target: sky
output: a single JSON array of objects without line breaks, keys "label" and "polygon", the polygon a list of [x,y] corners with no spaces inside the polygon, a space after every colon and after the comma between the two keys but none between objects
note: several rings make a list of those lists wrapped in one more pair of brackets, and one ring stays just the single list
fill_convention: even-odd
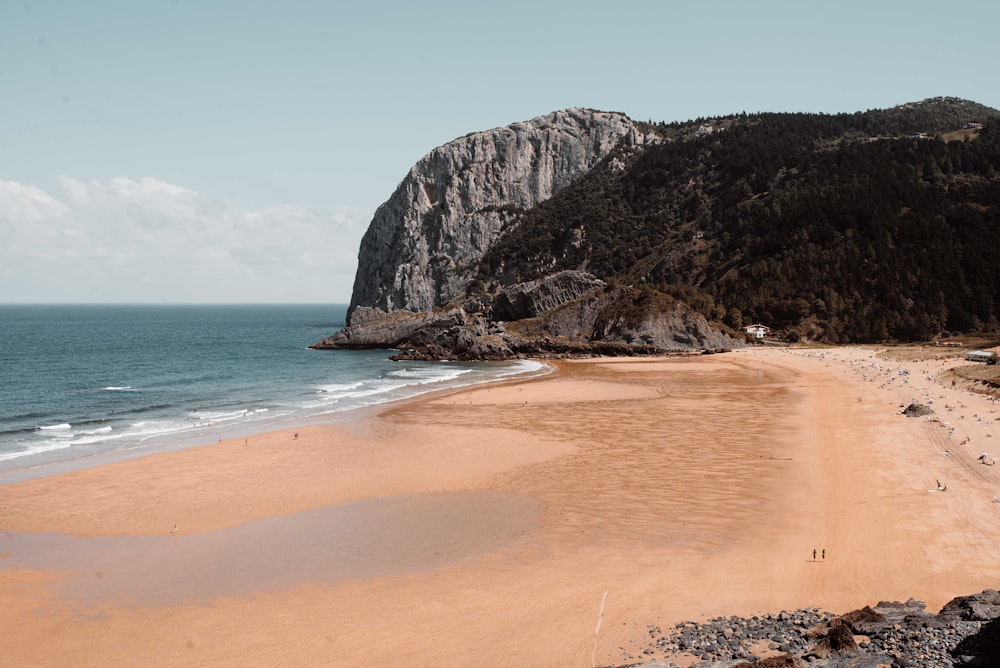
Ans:
[{"label": "sky", "polygon": [[574,106],[624,112],[635,120],[674,121],[746,111],[848,112],[885,107],[941,95],[961,97],[1000,108],[994,68],[1000,61],[1000,2],[979,0],[957,3],[910,1],[719,0],[468,2],[199,0],[0,0],[0,303],[343,303],[350,299],[360,240],[374,212],[422,155],[454,138]]}]

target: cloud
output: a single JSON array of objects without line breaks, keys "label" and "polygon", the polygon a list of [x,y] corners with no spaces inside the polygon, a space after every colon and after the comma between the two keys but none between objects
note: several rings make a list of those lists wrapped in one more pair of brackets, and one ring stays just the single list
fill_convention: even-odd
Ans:
[{"label": "cloud", "polygon": [[58,197],[30,185],[0,179],[0,302],[104,301],[179,302],[339,302],[348,300],[356,267],[356,254],[364,228],[360,212],[344,209],[322,211],[284,203],[257,209],[152,178],[84,182],[64,176]]}]

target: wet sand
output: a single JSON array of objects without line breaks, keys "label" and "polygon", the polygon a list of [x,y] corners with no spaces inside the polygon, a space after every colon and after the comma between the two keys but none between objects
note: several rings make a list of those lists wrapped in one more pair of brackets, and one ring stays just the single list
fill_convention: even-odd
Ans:
[{"label": "wet sand", "polygon": [[[0,651],[10,665],[400,665],[567,666],[624,663],[643,658],[649,624],[813,606],[840,612],[883,599],[921,598],[936,608],[954,596],[997,586],[1000,474],[976,461],[991,423],[992,403],[935,381],[940,362],[874,366],[873,349],[833,349],[828,352],[757,350],[701,358],[561,363],[558,375],[526,383],[490,387],[407,403],[356,423],[257,436],[0,487],[0,602]],[[943,409],[931,420],[900,417],[898,403],[921,392]],[[188,550],[178,563],[163,556],[179,545]],[[608,594],[595,647],[595,625],[604,592]],[[827,550],[826,560],[812,561],[812,549]]]}]

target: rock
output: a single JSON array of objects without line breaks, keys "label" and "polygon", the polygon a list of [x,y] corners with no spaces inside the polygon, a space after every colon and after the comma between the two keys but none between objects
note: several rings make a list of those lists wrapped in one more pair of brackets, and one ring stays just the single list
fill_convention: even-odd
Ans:
[{"label": "rock", "polygon": [[538,316],[577,299],[583,295],[604,287],[605,283],[590,274],[580,271],[563,271],[538,280],[518,284],[505,288],[492,299],[492,317],[499,321],[515,321]]},{"label": "rock", "polygon": [[850,626],[838,617],[830,623],[828,633],[822,638],[808,655],[818,658],[826,658],[832,654],[848,656],[854,656],[860,653],[860,649],[854,639]]},{"label": "rock", "polygon": [[1000,592],[988,589],[978,594],[957,597],[945,605],[940,612],[940,616],[953,617],[964,620],[979,621],[990,621],[1000,617]]},{"label": "rock", "polygon": [[[927,612],[924,602],[910,599],[905,602],[881,602],[873,608],[866,607],[837,618],[813,609],[772,613],[747,619],[719,618],[702,623],[687,622],[676,626],[669,637],[659,639],[660,647],[667,648],[682,635],[691,641],[693,654],[711,658],[692,665],[716,668],[731,668],[735,666],[806,665],[822,668],[886,668],[890,666],[922,668],[944,668],[951,665],[1000,666],[1000,618],[987,622],[960,619],[977,605],[990,605],[998,596],[996,592],[988,590],[980,594],[956,599],[937,615]],[[779,664],[740,661],[749,655],[742,649],[718,640],[725,638],[727,631],[733,631],[748,645],[768,641],[771,649],[779,649],[785,656],[768,659]],[[870,636],[857,645],[853,633],[856,627],[864,628]]]},{"label": "rock", "polygon": [[622,142],[637,145],[644,143],[644,136],[629,118],[621,114],[573,108],[503,127],[462,137],[431,151],[414,165],[389,199],[377,210],[360,246],[358,267],[347,322],[354,325],[354,311],[361,306],[376,307],[388,312],[400,309],[423,312],[449,303],[469,285],[478,262],[501,233],[515,226],[521,213],[546,200],[592,168]]},{"label": "rock", "polygon": [[[636,351],[724,350],[744,346],[741,342],[730,337],[709,324],[705,318],[681,303],[642,305],[642,291],[626,288],[606,289],[585,293],[581,297],[545,312],[540,317],[524,319],[517,327],[518,333],[526,339],[537,339],[547,337],[565,338],[572,341],[603,342],[622,344]],[[583,272],[564,272],[578,274]]]},{"label": "rock", "polygon": [[434,321],[438,317],[433,313],[418,313],[402,310],[395,311],[390,314],[379,308],[361,307],[356,310],[352,319],[354,323],[310,346],[316,349],[357,348],[391,348],[406,340],[420,327]]},{"label": "rock", "polygon": [[742,662],[734,665],[733,668],[803,668],[806,664],[803,660],[789,654],[785,654],[780,656],[772,657],[753,662]]},{"label": "rock", "polygon": [[[633,297],[630,289],[607,289],[603,282],[584,272],[566,271],[542,279],[510,286],[493,295],[478,296],[463,303],[422,313],[400,310],[387,312],[375,307],[357,307],[347,328],[310,346],[314,348],[396,348],[401,350],[392,359],[441,360],[502,360],[521,357],[632,356],[742,345],[715,329],[700,315],[678,302],[665,311],[640,312],[629,322],[613,312]],[[616,319],[613,326],[608,325],[609,319]]]},{"label": "rock", "polygon": [[923,404],[917,403],[911,403],[901,412],[908,417],[919,417],[933,414],[934,412],[931,408]]},{"label": "rock", "polygon": [[860,635],[869,635],[869,631],[874,628],[879,628],[885,623],[885,617],[874,610],[869,606],[865,606],[864,608],[847,613],[840,618],[852,629],[853,633]]}]

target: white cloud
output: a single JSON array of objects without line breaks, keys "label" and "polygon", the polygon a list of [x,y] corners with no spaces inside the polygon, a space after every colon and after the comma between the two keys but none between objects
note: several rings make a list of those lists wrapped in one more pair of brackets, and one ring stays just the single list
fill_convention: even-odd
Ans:
[{"label": "white cloud", "polygon": [[7,215],[29,223],[38,222],[48,218],[57,218],[66,214],[70,211],[63,203],[50,196],[44,191],[33,186],[21,184],[16,182],[0,181],[0,215]]},{"label": "white cloud", "polygon": [[344,209],[325,212],[282,203],[258,210],[152,178],[85,182],[64,176],[58,198],[34,186],[0,179],[0,302],[62,301],[347,302],[353,281],[358,246],[365,227],[360,212]]}]

